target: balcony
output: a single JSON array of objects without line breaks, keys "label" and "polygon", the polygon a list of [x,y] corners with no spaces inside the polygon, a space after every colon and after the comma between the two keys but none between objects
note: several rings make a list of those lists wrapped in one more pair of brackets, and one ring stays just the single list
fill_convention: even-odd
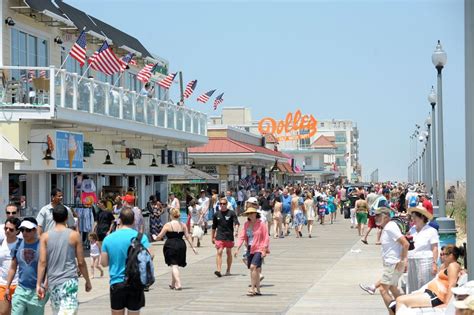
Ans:
[{"label": "balcony", "polygon": [[11,73],[0,87],[0,121],[39,120],[56,120],[89,125],[100,126],[149,135],[159,135],[166,138],[184,140],[198,144],[207,143],[207,115],[198,111],[154,98],[149,98],[136,92],[92,79],[84,78],[77,74],[59,70],[54,67],[0,67],[4,74]]}]

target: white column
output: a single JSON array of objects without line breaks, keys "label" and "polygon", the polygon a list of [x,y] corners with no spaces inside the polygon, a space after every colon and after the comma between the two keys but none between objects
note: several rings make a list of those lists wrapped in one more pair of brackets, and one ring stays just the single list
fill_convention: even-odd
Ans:
[{"label": "white column", "polygon": [[109,116],[110,100],[110,84],[107,82],[105,86],[105,115],[108,116]]},{"label": "white column", "polygon": [[78,76],[75,72],[72,77],[73,79],[73,99],[72,108],[75,110],[77,110],[77,103],[79,94],[78,93]]},{"label": "white column", "polygon": [[140,175],[140,188],[139,186],[140,194],[140,204],[136,205],[142,209],[146,206],[147,199],[146,192],[146,188],[145,190],[146,184],[146,175]]},{"label": "white column", "polygon": [[9,202],[9,175],[14,169],[14,162],[0,162],[0,221],[3,222],[6,218],[4,209]]},{"label": "white column", "polygon": [[[49,99],[50,113],[50,117],[54,117],[55,115],[55,78],[56,72],[53,65],[51,65],[50,68],[50,86]],[[0,5],[0,6],[4,4],[0,4]]]},{"label": "white column", "polygon": [[50,182],[47,178],[51,175],[50,174],[43,172],[42,172],[38,174],[38,202],[37,204],[40,208],[50,202],[50,192],[51,188],[50,186]]}]

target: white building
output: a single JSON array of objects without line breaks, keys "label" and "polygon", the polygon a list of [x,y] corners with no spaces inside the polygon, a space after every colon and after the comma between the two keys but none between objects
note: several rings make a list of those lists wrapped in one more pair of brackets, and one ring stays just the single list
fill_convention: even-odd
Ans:
[{"label": "white building", "polygon": [[[95,182],[97,196],[109,193],[124,193],[129,187],[133,188],[137,197],[138,206],[144,207],[149,195],[157,193],[164,202],[167,197],[167,176],[171,174],[178,175],[183,173],[183,165],[188,163],[187,148],[207,143],[207,118],[205,114],[188,108],[176,106],[167,99],[167,91],[157,88],[152,99],[138,93],[142,87],[136,75],[145,64],[160,62],[161,66],[151,80],[156,82],[166,75],[169,64],[163,59],[154,57],[136,38],[61,1],[7,1],[1,2],[0,11],[4,23],[0,23],[0,69],[2,76],[0,87],[0,134],[7,138],[15,148],[24,153],[25,161],[21,163],[1,163],[2,190],[0,209],[10,200],[26,199],[26,207],[38,209],[50,201],[50,191],[54,186],[64,190],[64,203],[75,204],[81,201],[78,181],[86,175]],[[87,34],[87,56],[91,56],[106,38],[117,56],[121,57],[130,52],[135,53],[138,66],[130,66],[119,79],[118,75],[109,76],[90,70],[86,74],[87,63],[82,68],[77,61],[66,56],[83,28]],[[64,63],[65,69],[57,70]]]},{"label": "white building", "polygon": [[[279,142],[279,149],[284,152],[293,155],[295,158],[296,167],[303,169],[303,165],[306,173],[310,169],[308,163],[315,164],[310,166],[318,168],[310,175],[311,180],[318,180],[318,176],[314,173],[319,172],[324,176],[319,180],[327,180],[334,176],[340,176],[342,180],[353,181],[361,181],[361,166],[359,160],[358,144],[359,133],[356,125],[353,121],[347,120],[333,120],[318,120],[316,134],[309,138],[297,140],[283,141]],[[258,134],[258,120],[253,120],[250,109],[243,107],[230,107],[222,108],[221,116],[213,116],[209,117],[209,125],[230,125],[237,126],[247,131]],[[314,144],[322,135],[335,146],[315,149]],[[277,120],[285,118],[273,117]],[[324,161],[322,163],[312,161]]]}]

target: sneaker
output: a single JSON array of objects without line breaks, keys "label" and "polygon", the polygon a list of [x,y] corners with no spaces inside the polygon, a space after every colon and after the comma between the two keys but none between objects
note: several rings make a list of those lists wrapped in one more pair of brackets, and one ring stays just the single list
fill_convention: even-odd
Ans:
[{"label": "sneaker", "polygon": [[359,284],[359,287],[363,290],[370,294],[370,295],[374,295],[375,293],[375,287],[371,285],[369,285]]},{"label": "sneaker", "polygon": [[397,301],[393,300],[389,303],[388,308],[391,309],[395,314],[396,310],[396,302]]}]

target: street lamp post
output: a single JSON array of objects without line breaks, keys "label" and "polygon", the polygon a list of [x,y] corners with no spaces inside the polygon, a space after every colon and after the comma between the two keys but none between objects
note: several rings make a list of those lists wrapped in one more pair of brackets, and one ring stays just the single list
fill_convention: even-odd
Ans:
[{"label": "street lamp post", "polygon": [[434,52],[432,55],[432,61],[437,71],[438,112],[438,174],[439,182],[438,186],[439,192],[438,196],[439,198],[439,212],[441,217],[446,217],[445,188],[444,158],[444,148],[443,125],[442,88],[442,71],[447,61],[447,53],[443,50],[439,40]]},{"label": "street lamp post", "polygon": [[432,178],[431,154],[431,133],[430,135],[431,129],[431,117],[429,116],[426,120],[425,124],[426,124],[427,128],[426,137],[426,166],[427,178],[426,176],[427,181],[426,184],[427,192],[429,195],[432,191],[432,187],[433,183]]},{"label": "street lamp post", "polygon": [[465,39],[465,124],[466,154],[466,188],[467,210],[467,267],[469,280],[474,280],[474,213],[472,210],[474,206],[474,126],[472,123],[474,116],[474,30],[474,2],[469,0],[465,0],[464,5],[465,23],[464,27]]},{"label": "street lamp post", "polygon": [[431,118],[430,120],[432,128],[431,129],[431,145],[432,167],[432,180],[433,202],[433,206],[438,206],[438,183],[437,160],[437,142],[436,144],[437,139],[436,118],[436,113],[435,108],[437,100],[437,96],[433,86],[432,87],[431,91],[428,96],[428,100],[431,106]]}]

